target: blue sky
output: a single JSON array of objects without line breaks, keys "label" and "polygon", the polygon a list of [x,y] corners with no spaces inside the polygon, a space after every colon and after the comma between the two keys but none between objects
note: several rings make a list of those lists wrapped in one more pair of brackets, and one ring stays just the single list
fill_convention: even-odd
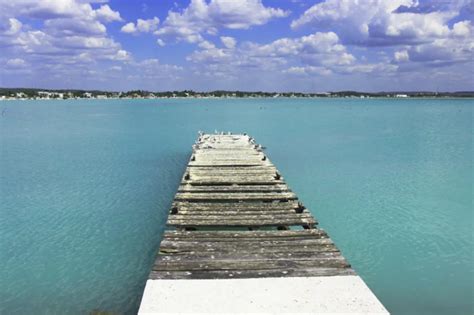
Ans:
[{"label": "blue sky", "polygon": [[0,0],[0,87],[70,88],[117,90],[144,89],[157,91],[186,89],[203,90],[228,89],[278,91],[315,91],[360,90],[366,91],[421,90],[447,91],[472,90],[474,86],[474,30],[473,26],[474,2],[467,0],[322,0],[318,1],[298,0],[191,0],[183,1],[161,0]]}]

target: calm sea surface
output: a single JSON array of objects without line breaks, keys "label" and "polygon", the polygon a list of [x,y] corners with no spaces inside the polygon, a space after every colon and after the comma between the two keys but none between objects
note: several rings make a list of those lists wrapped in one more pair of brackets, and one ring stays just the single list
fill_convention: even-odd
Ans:
[{"label": "calm sea surface", "polygon": [[133,314],[137,311],[147,277],[164,228],[167,212],[199,130],[210,132],[217,130],[249,133],[268,148],[267,153],[290,185],[329,233],[349,261],[387,308],[395,314],[473,314],[473,120],[474,100],[437,100],[264,99],[244,100],[184,100],[129,100],[13,101],[0,103],[0,268],[0,314],[87,314],[94,310]]}]

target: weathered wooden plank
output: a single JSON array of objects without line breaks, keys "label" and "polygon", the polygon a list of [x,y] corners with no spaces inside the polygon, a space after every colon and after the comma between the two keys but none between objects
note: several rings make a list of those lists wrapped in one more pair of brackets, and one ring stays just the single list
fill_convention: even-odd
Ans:
[{"label": "weathered wooden plank", "polygon": [[262,174],[252,174],[248,175],[245,173],[230,174],[226,174],[225,177],[223,175],[218,173],[216,174],[210,172],[208,173],[203,173],[195,172],[194,174],[190,174],[190,179],[188,180],[196,181],[210,179],[216,180],[219,179],[226,181],[249,181],[253,182],[256,181],[260,181],[271,182],[275,180],[281,180],[282,176],[275,172],[266,172]]},{"label": "weathered wooden plank", "polygon": [[242,271],[243,270],[217,270],[207,271],[205,270],[189,272],[191,271],[177,271],[173,272],[169,271],[152,271],[150,274],[150,279],[218,279],[241,278],[281,277],[304,277],[327,276],[355,275],[355,272],[349,268],[311,268],[299,269],[301,268],[293,269],[289,268],[287,269],[266,269]]},{"label": "weathered wooden plank", "polygon": [[277,168],[273,165],[269,163],[262,164],[260,164],[255,166],[251,166],[235,167],[234,168],[230,167],[220,167],[212,165],[206,166],[189,166],[188,164],[187,170],[196,170],[201,171],[219,169],[224,171],[229,170],[227,171],[236,170],[269,170],[269,169],[277,171]]},{"label": "weathered wooden plank", "polygon": [[248,138],[246,138],[242,137],[238,139],[236,138],[224,138],[220,137],[222,138],[210,138],[206,139],[202,138],[199,140],[198,138],[198,143],[201,144],[212,144],[227,143],[235,145],[244,145],[253,144],[255,143]]},{"label": "weathered wooden plank", "polygon": [[216,137],[215,135],[212,135],[206,138],[201,137],[198,141],[199,142],[205,143],[216,142],[231,142],[236,144],[240,143],[245,144],[250,143],[250,138],[242,137],[243,136],[235,137],[230,137],[220,136]]},{"label": "weathered wooden plank", "polygon": [[182,210],[205,211],[249,211],[253,210],[260,211],[285,210],[294,210],[299,209],[303,210],[296,201],[291,201],[285,202],[252,202],[230,203],[221,202],[209,203],[204,202],[200,203],[196,203],[183,201],[177,201],[173,203],[172,208],[176,207],[178,211]]},{"label": "weathered wooden plank", "polygon": [[243,177],[239,178],[212,177],[203,178],[202,177],[198,179],[192,179],[188,180],[184,179],[181,181],[181,185],[191,184],[194,185],[208,185],[206,186],[215,185],[224,185],[222,184],[231,185],[235,184],[238,185],[263,185],[282,184],[286,183],[282,180],[278,180],[269,178],[270,179],[251,178],[247,178]]},{"label": "weathered wooden plank", "polygon": [[336,250],[331,251],[296,252],[276,252],[272,251],[254,252],[223,252],[182,252],[166,254],[162,253],[158,255],[155,263],[159,263],[161,261],[167,261],[171,262],[176,261],[192,261],[227,260],[231,259],[236,261],[243,260],[261,260],[265,261],[272,260],[284,260],[288,259],[299,260],[305,260],[342,257],[341,253]]},{"label": "weathered wooden plank", "polygon": [[315,245],[310,245],[290,247],[286,246],[269,246],[261,247],[254,245],[246,247],[244,246],[222,246],[218,247],[198,246],[193,247],[179,246],[164,246],[160,247],[159,256],[164,255],[195,255],[202,258],[211,256],[212,255],[222,255],[219,257],[234,257],[240,255],[251,255],[267,253],[278,254],[289,254],[293,255],[300,254],[310,254],[328,252],[340,252],[334,244],[317,244]]},{"label": "weathered wooden plank", "polygon": [[220,169],[215,168],[207,170],[196,170],[193,168],[191,168],[186,171],[192,176],[190,177],[199,176],[248,176],[274,176],[278,173],[273,169],[260,169],[254,170],[256,169],[242,170],[230,169],[226,170],[225,168],[218,168]]},{"label": "weathered wooden plank", "polygon": [[[217,169],[222,168],[226,168],[225,166],[219,167],[219,164],[230,164],[249,163],[253,164],[250,168],[259,169],[276,169],[274,165],[270,162],[262,157],[258,157],[250,159],[241,157],[231,158],[224,158],[214,159],[200,158],[199,156],[193,158],[189,163],[188,167],[193,169],[202,168],[212,168]],[[194,164],[206,164],[201,166],[197,166]],[[249,167],[244,165],[240,168],[247,168]]]},{"label": "weathered wooden plank", "polygon": [[230,212],[216,215],[208,215],[202,212],[194,212],[190,211],[182,215],[183,211],[179,212],[169,215],[169,220],[178,221],[182,220],[211,221],[220,220],[222,219],[226,221],[249,220],[274,220],[276,225],[280,222],[277,220],[311,220],[315,221],[312,215],[308,212],[299,213],[293,212],[288,212],[288,214],[280,214],[277,212],[268,212],[268,214],[264,214],[267,212],[247,212],[251,214],[243,213],[236,211],[234,215]]},{"label": "weathered wooden plank", "polygon": [[207,142],[220,141],[230,142],[237,143],[243,143],[243,144],[247,143],[251,143],[250,138],[245,136],[228,137],[222,136],[215,137],[215,135],[210,135],[210,136],[206,138],[201,137],[201,138],[197,140],[198,142],[207,143]]},{"label": "weathered wooden plank", "polygon": [[221,146],[225,146],[233,149],[243,147],[253,147],[257,144],[247,141],[215,141],[211,142],[207,141],[208,142],[202,142],[194,144],[194,147],[201,148],[207,148],[210,146],[214,146],[216,147]]},{"label": "weathered wooden plank", "polygon": [[245,193],[237,192],[218,193],[200,192],[178,192],[175,196],[175,201],[210,201],[217,200],[236,201],[253,200],[257,201],[264,200],[296,200],[297,196],[291,192],[279,192],[275,193],[269,192],[243,192]]},{"label": "weathered wooden plank", "polygon": [[312,229],[308,230],[281,230],[277,231],[273,230],[263,231],[201,231],[165,231],[163,238],[176,238],[193,239],[210,238],[228,241],[237,241],[248,238],[253,240],[258,239],[273,238],[286,238],[307,237],[312,238],[327,237],[327,233],[322,229]]},{"label": "weathered wooden plank", "polygon": [[207,166],[220,167],[233,167],[238,166],[243,167],[247,166],[258,167],[271,167],[272,165],[267,162],[260,159],[203,159],[196,159],[193,161],[189,162],[189,167],[192,168],[199,166],[203,167]]},{"label": "weathered wooden plank", "polygon": [[216,142],[208,143],[210,142],[206,143],[200,143],[196,144],[193,146],[195,150],[223,149],[233,150],[246,149],[246,150],[251,149],[257,148],[258,147],[254,144],[247,142],[239,142],[241,143],[233,142]]},{"label": "weathered wooden plank", "polygon": [[[198,152],[193,153],[194,157],[202,161],[217,161],[221,160],[226,161],[231,160],[254,161],[263,162],[266,160],[262,160],[264,156],[262,153],[258,154],[249,154],[246,152],[234,153],[234,151],[227,152],[223,152],[219,155],[211,154],[202,154]],[[255,153],[256,151],[251,150]]]},{"label": "weathered wooden plank", "polygon": [[[192,154],[195,156],[206,156],[210,159],[218,159],[219,157],[226,158],[233,156],[237,156],[243,159],[254,158],[260,160],[260,158],[264,156],[264,152],[251,148],[228,149],[226,148],[210,148],[206,149],[195,149]],[[213,153],[218,153],[214,156]]]},{"label": "weathered wooden plank", "polygon": [[249,175],[252,174],[267,173],[276,174],[277,170],[276,168],[269,166],[258,166],[236,167],[213,167],[210,166],[206,167],[189,167],[186,169],[186,173],[194,173],[198,174],[211,172],[223,174],[227,176],[232,173],[241,174],[245,174]]},{"label": "weathered wooden plank", "polygon": [[229,191],[221,193],[219,192],[193,191],[191,192],[178,192],[175,199],[179,199],[194,198],[214,200],[215,199],[237,199],[241,200],[248,199],[262,199],[260,198],[269,199],[289,199],[296,200],[296,194],[292,192],[255,192],[251,191],[249,192]]},{"label": "weathered wooden plank", "polygon": [[[233,213],[243,215],[247,213],[255,215],[268,213],[269,215],[273,215],[277,213],[286,213],[290,214],[297,213],[310,213],[307,209],[285,208],[268,208],[264,209],[252,208],[247,208],[240,206],[242,204],[251,202],[239,202],[234,209],[230,208],[210,208],[208,207],[204,209],[197,208],[182,208],[172,207],[170,210],[170,214],[176,214],[193,213],[196,215],[205,215],[215,213],[231,214]],[[230,202],[229,202],[229,204],[235,204]]]},{"label": "weathered wooden plank", "polygon": [[249,166],[247,165],[256,166],[274,166],[268,159],[264,160],[260,159],[254,159],[250,160],[245,158],[237,158],[239,159],[221,160],[201,160],[203,161],[195,160],[190,160],[188,163],[188,167],[199,166],[213,166],[215,167],[228,165],[243,166]]},{"label": "weathered wooden plank", "polygon": [[307,226],[312,227],[318,223],[312,218],[305,218],[293,217],[281,218],[277,217],[265,219],[250,220],[239,218],[240,219],[231,220],[227,219],[223,220],[219,219],[214,220],[210,219],[203,219],[199,220],[195,217],[193,218],[187,217],[184,219],[175,219],[171,216],[167,223],[168,226],[183,227],[193,227],[204,226],[208,227],[212,226],[217,227],[247,227],[270,226]]},{"label": "weathered wooden plank", "polygon": [[256,151],[252,149],[247,151],[241,150],[237,151],[213,152],[215,150],[210,150],[206,151],[198,150],[193,153],[194,158],[199,159],[212,159],[210,160],[219,159],[246,159],[250,158],[255,159],[261,159],[266,155],[262,152]]},{"label": "weathered wooden plank", "polygon": [[210,141],[214,140],[225,141],[223,140],[232,141],[250,141],[251,137],[247,135],[239,134],[218,134],[214,133],[216,134],[203,134],[200,138],[199,136],[198,141],[206,141],[204,140]]},{"label": "weathered wooden plank", "polygon": [[[219,171],[224,172],[239,171],[249,173],[258,173],[258,171],[265,172],[273,171],[275,172],[278,170],[272,165],[267,163],[263,164],[261,162],[267,162],[259,159],[217,159],[213,160],[201,159],[194,159],[192,164],[188,165],[187,171],[203,172],[208,171]],[[239,166],[235,167],[232,165],[238,165],[240,164],[244,164],[243,166]],[[204,165],[195,165],[196,164],[202,164]]]},{"label": "weathered wooden plank", "polygon": [[280,184],[284,184],[284,181],[281,179],[275,179],[272,175],[264,176],[218,176],[220,175],[214,176],[210,175],[200,176],[193,175],[189,176],[183,177],[182,184],[188,184],[199,185],[199,183],[208,183],[208,185],[212,185],[214,182],[216,185],[223,184],[229,184],[252,185],[257,185]]},{"label": "weathered wooden plank", "polygon": [[303,259],[308,259],[331,255],[336,256],[342,256],[336,246],[333,245],[324,247],[319,247],[299,248],[296,250],[289,250],[286,248],[269,248],[262,250],[248,249],[239,249],[239,251],[232,250],[221,250],[217,251],[207,250],[194,250],[166,248],[158,252],[157,260],[173,261],[190,259],[188,260],[231,259],[261,259],[265,260],[282,259],[287,259],[291,258],[296,260]]},{"label": "weathered wooden plank", "polygon": [[260,248],[288,246],[301,247],[308,246],[333,245],[332,239],[326,238],[315,238],[313,239],[307,239],[299,240],[297,243],[293,240],[281,240],[277,239],[267,240],[251,240],[229,241],[228,242],[220,241],[187,240],[174,240],[164,239],[161,243],[161,247],[166,248],[183,248],[196,249],[201,247],[210,248],[236,248],[243,247],[247,248],[258,247]]},{"label": "weathered wooden plank", "polygon": [[276,173],[270,172],[272,173],[260,174],[253,174],[249,176],[245,174],[229,174],[224,176],[221,174],[206,173],[202,174],[191,174],[187,173],[182,177],[186,177],[185,179],[192,182],[202,181],[206,181],[229,182],[234,182],[239,183],[243,182],[258,183],[258,182],[273,183],[278,180],[282,183],[283,178]]},{"label": "weathered wooden plank", "polygon": [[217,143],[209,143],[211,144],[205,143],[206,144],[201,143],[193,146],[193,152],[201,152],[205,153],[216,152],[220,153],[221,152],[237,152],[235,153],[244,152],[249,152],[256,153],[261,152],[260,148],[257,145],[249,144]]},{"label": "weathered wooden plank", "polygon": [[[237,203],[232,203],[232,204],[224,202],[221,203],[217,202],[207,202],[209,203],[204,202],[196,203],[192,202],[180,201],[173,202],[173,206],[176,206],[192,208],[199,207],[197,208],[210,207],[224,207],[231,208],[240,207],[251,208],[251,207],[259,209],[273,208],[277,207],[278,208],[294,208],[298,207],[301,203],[295,200],[289,200],[291,201],[282,202],[278,201],[272,202],[263,202],[241,203],[243,204]],[[230,185],[225,185],[228,187],[233,187]],[[200,186],[203,187],[210,187],[208,186]]]},{"label": "weathered wooden plank", "polygon": [[282,245],[277,244],[273,245],[259,246],[259,244],[248,244],[252,242],[236,242],[232,243],[222,242],[195,242],[194,246],[186,245],[182,242],[176,242],[176,245],[171,245],[168,240],[160,246],[160,254],[169,254],[207,252],[235,253],[238,248],[240,252],[254,253],[265,252],[287,252],[291,253],[302,252],[331,252],[338,251],[337,247],[332,243],[331,239],[320,239],[321,242],[327,242],[319,244],[298,245],[299,242],[295,242],[290,246],[284,244]]},{"label": "weathered wooden plank", "polygon": [[220,220],[225,221],[219,225],[225,224],[225,222],[242,221],[272,220],[277,224],[281,221],[286,220],[306,220],[316,222],[310,213],[301,213],[277,214],[272,213],[264,214],[254,214],[256,213],[248,214],[244,214],[238,213],[233,215],[228,213],[215,215],[209,215],[203,214],[199,215],[191,214],[181,214],[179,211],[178,214],[173,214],[169,216],[169,220],[173,220],[173,222],[180,221],[190,221],[194,220],[198,222],[211,221],[216,221]]},{"label": "weathered wooden plank", "polygon": [[221,186],[223,185],[215,186],[206,186],[184,185],[180,185],[178,188],[178,192],[287,192],[291,191],[287,185],[243,185]]},{"label": "weathered wooden plank", "polygon": [[341,257],[332,257],[330,258],[314,258],[307,260],[292,260],[291,258],[278,260],[233,260],[235,259],[223,260],[195,261],[159,261],[153,265],[152,271],[188,271],[211,270],[248,270],[271,269],[284,269],[307,268],[348,268],[351,266]]},{"label": "weathered wooden plank", "polygon": [[191,161],[190,163],[189,161],[188,167],[207,167],[211,166],[220,167],[252,167],[266,165],[271,165],[269,164],[262,164],[258,162],[240,161],[234,161],[226,162],[222,161],[218,162],[195,161]]},{"label": "weathered wooden plank", "polygon": [[194,145],[194,150],[197,151],[209,151],[220,150],[237,151],[235,152],[242,151],[249,151],[251,150],[255,152],[259,148],[258,145],[257,145],[250,143],[243,143],[245,142],[240,143],[232,142],[215,142],[213,143],[199,143]]},{"label": "weathered wooden plank", "polygon": [[234,217],[241,216],[255,216],[259,217],[263,215],[286,215],[290,216],[296,213],[300,214],[300,213],[304,214],[311,215],[309,211],[305,210],[302,212],[297,212],[294,210],[284,210],[262,211],[257,211],[253,210],[247,211],[244,210],[240,211],[216,211],[210,212],[186,210],[177,211],[171,210],[169,215],[198,216],[202,217],[207,216],[214,216],[229,217],[236,216]]},{"label": "weathered wooden plank", "polygon": [[170,210],[170,216],[181,215],[205,216],[210,215],[232,216],[233,215],[243,216],[278,215],[286,215],[301,214],[312,215],[307,209],[283,208],[269,208],[265,209],[249,208],[248,209],[243,207],[233,209],[231,208],[209,208],[205,209],[195,208],[184,208],[172,207]]},{"label": "weathered wooden plank", "polygon": [[[196,148],[194,151],[194,154],[203,155],[211,157],[218,156],[228,156],[230,151],[231,156],[233,154],[239,155],[254,156],[260,156],[264,155],[264,153],[260,151],[255,150],[255,148],[251,146],[247,148],[249,149],[243,149],[241,148],[237,150],[225,149],[223,150],[218,148],[204,150]],[[221,152],[221,151],[225,151],[226,152]]]}]

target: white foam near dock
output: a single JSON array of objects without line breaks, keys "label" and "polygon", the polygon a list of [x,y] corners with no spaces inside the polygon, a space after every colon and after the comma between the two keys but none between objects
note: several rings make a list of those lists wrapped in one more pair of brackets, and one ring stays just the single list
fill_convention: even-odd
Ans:
[{"label": "white foam near dock", "polygon": [[260,278],[241,279],[167,280],[148,280],[140,307],[139,314],[189,313],[301,313],[374,314],[388,314],[388,312],[359,276],[350,275],[346,276],[312,277]]}]

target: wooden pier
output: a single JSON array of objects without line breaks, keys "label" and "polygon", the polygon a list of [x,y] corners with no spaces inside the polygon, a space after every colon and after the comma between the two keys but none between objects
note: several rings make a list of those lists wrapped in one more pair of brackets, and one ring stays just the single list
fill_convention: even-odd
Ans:
[{"label": "wooden pier", "polygon": [[[317,227],[317,221],[289,187],[280,173],[253,138],[247,135],[217,134],[200,134],[193,151],[170,210],[166,229],[154,264],[149,276],[149,281],[204,279],[236,279],[352,276],[356,275],[326,232]],[[141,313],[146,313],[142,304]]]}]

